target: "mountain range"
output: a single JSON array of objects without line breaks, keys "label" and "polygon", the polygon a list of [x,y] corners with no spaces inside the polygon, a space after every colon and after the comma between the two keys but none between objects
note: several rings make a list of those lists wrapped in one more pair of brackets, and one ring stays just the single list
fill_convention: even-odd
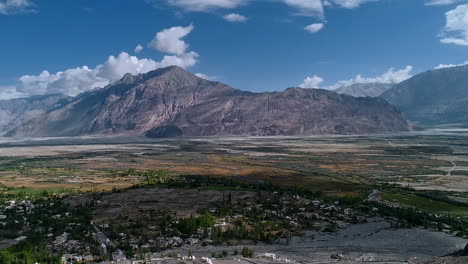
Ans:
[{"label": "mountain range", "polygon": [[381,97],[399,108],[409,120],[419,123],[433,124],[450,123],[468,123],[468,65],[461,66],[430,70],[416,75],[411,78],[396,85],[384,93]]},{"label": "mountain range", "polygon": [[396,84],[390,83],[357,83],[347,86],[341,87],[335,90],[334,91],[340,94],[345,94],[350,95],[356,97],[378,97],[391,88]]},{"label": "mountain range", "polygon": [[7,131],[23,123],[41,115],[55,108],[57,108],[67,103],[70,97],[58,94],[35,96],[24,98],[20,98],[8,100],[0,100],[0,131]]},{"label": "mountain range", "polygon": [[298,135],[383,133],[406,131],[410,128],[407,122],[396,108],[380,98],[358,98],[326,90],[316,89],[289,88],[282,92],[256,93],[241,91],[219,82],[205,80],[177,66],[171,66],[135,76],[127,74],[119,81],[105,88],[89,91],[72,98],[61,99],[35,117],[25,121],[11,129],[6,135],[22,137],[27,136],[134,135],[144,135],[152,137],[238,135],[242,136]]}]

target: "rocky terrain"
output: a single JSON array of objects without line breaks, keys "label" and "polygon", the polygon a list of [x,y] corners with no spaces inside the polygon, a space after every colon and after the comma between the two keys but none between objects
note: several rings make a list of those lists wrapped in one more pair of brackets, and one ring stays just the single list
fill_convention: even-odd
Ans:
[{"label": "rocky terrain", "polygon": [[358,83],[347,86],[341,87],[335,90],[334,91],[340,94],[345,94],[350,95],[356,97],[377,97],[381,95],[388,90],[394,86],[396,84],[384,83]]},{"label": "rocky terrain", "polygon": [[20,98],[8,100],[0,100],[0,133],[4,133],[13,128],[23,123],[41,115],[54,108],[58,107],[67,102],[67,97],[62,95],[56,94],[41,96],[36,96],[25,98]]},{"label": "rocky terrain", "polygon": [[146,135],[152,137],[235,135],[246,136],[338,134],[360,134],[408,131],[408,124],[397,109],[380,98],[357,98],[325,90],[313,89],[289,88],[283,92],[265,93],[251,93],[238,90],[221,83],[209,81],[198,77],[176,66],[172,66],[136,76],[127,74],[119,82],[105,88],[81,94],[67,103],[25,123],[9,131],[6,136],[69,136],[105,134],[134,135]]},{"label": "rocky terrain", "polygon": [[468,121],[468,65],[462,66],[431,70],[417,75],[395,86],[380,96],[399,108],[407,118],[413,121],[424,123],[463,123]]},{"label": "rocky terrain", "polygon": [[[439,232],[417,229],[396,229],[390,228],[390,224],[384,220],[375,218],[364,224],[352,225],[335,233],[326,233],[314,231],[309,231],[300,237],[293,237],[289,244],[284,243],[262,244],[251,246],[259,255],[268,252],[273,252],[278,256],[285,259],[289,259],[294,263],[348,263],[352,264],[363,263],[415,263],[419,264],[430,263],[436,264],[447,263],[466,263],[467,257],[457,256],[459,257],[450,256],[442,257],[462,248],[467,243],[466,239],[453,237]],[[219,252],[226,250],[242,249],[242,246],[208,246],[204,247],[185,245],[181,248],[173,249],[168,251],[173,251],[183,253],[189,250],[198,256],[210,256],[212,252]]]},{"label": "rocky terrain", "polygon": [[183,111],[166,122],[163,128],[157,127],[149,132],[150,136],[162,137],[166,136],[166,127],[171,128],[181,135],[205,136],[220,135],[253,135],[257,136],[288,135],[344,134],[360,134],[403,131],[407,129],[406,122],[395,108],[378,99],[357,98],[344,95],[340,95],[330,91],[314,89],[290,88],[283,92],[258,94],[216,98],[205,103],[191,106],[187,111]]}]

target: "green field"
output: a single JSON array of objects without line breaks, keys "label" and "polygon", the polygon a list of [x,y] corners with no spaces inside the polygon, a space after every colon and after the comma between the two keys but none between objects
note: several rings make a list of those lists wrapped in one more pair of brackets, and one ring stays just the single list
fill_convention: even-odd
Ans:
[{"label": "green field", "polygon": [[442,202],[419,196],[413,194],[393,193],[389,192],[385,192],[381,194],[382,198],[393,203],[396,203],[400,205],[405,206],[416,208],[422,211],[433,213],[441,214],[464,215],[468,215],[468,207],[460,206],[452,204]]}]

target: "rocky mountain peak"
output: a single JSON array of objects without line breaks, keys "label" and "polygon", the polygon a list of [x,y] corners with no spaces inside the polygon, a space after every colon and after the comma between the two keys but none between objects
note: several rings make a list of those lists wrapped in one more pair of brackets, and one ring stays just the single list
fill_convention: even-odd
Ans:
[{"label": "rocky mountain peak", "polygon": [[134,76],[130,73],[126,73],[121,79],[119,82],[121,83],[125,83],[128,84],[134,82],[135,82],[135,76]]}]

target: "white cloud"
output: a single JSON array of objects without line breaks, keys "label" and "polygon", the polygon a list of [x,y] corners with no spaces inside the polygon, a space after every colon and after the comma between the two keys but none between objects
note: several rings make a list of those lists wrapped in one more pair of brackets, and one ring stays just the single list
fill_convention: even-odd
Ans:
[{"label": "white cloud", "polygon": [[282,0],[288,5],[294,7],[299,10],[299,11],[298,15],[309,16],[313,16],[322,18],[324,15],[324,10],[322,2],[322,0]]},{"label": "white cloud", "polygon": [[316,75],[312,76],[314,77],[308,77],[304,80],[302,84],[299,85],[299,87],[304,88],[318,88],[320,84],[324,81],[324,79]]},{"label": "white cloud", "polygon": [[309,25],[304,28],[308,32],[313,34],[319,32],[322,28],[323,30],[324,24],[322,23],[316,23]]},{"label": "white cloud", "polygon": [[25,75],[19,78],[20,83],[17,87],[18,92],[30,95],[47,94],[54,94],[58,93],[70,95],[76,95],[87,90],[105,86],[105,85],[109,84],[109,80],[98,76],[99,69],[90,69],[86,66],[78,67],[79,68],[70,69],[52,74],[47,71],[43,71],[38,75]]},{"label": "white cloud", "polygon": [[5,100],[22,97],[28,96],[24,94],[17,91],[15,86],[0,86],[0,100]]},{"label": "white cloud", "polygon": [[175,65],[183,68],[187,68],[192,66],[196,64],[198,62],[197,59],[199,56],[197,53],[192,51],[192,52],[185,53],[181,55],[164,56],[162,61],[159,63],[159,67],[157,68],[164,67]]},{"label": "white cloud", "polygon": [[160,63],[155,61],[151,59],[140,59],[135,56],[130,56],[127,52],[122,52],[116,57],[111,55],[104,64],[95,68],[95,72],[97,77],[102,78],[111,82],[120,79],[123,75],[127,73],[136,74],[145,73],[160,67]]},{"label": "white cloud", "polygon": [[403,69],[397,70],[395,72],[394,68],[391,68],[381,75],[376,77],[364,77],[359,74],[354,78],[347,80],[343,80],[339,81],[333,85],[326,87],[328,89],[332,90],[336,89],[340,87],[352,85],[358,83],[399,83],[408,79],[412,77],[411,71],[413,70],[413,66],[407,66]]},{"label": "white cloud", "polygon": [[216,78],[215,76],[209,76],[205,74],[201,73],[196,73],[195,75],[201,78],[212,81],[213,80],[217,79]]},{"label": "white cloud", "polygon": [[446,16],[445,37],[440,40],[443,43],[447,44],[464,45],[468,45],[468,4],[460,5],[445,14]]},{"label": "white cloud", "polygon": [[[169,5],[179,7],[185,10],[190,11],[207,11],[215,9],[233,9],[243,4],[248,0],[165,0]],[[145,0],[148,2],[157,5],[157,2],[159,2],[162,0]]]},{"label": "white cloud", "polygon": [[448,44],[453,44],[461,46],[466,46],[468,45],[468,41],[465,39],[453,37],[448,37],[440,40],[441,43]]},{"label": "white cloud", "polygon": [[351,9],[361,7],[359,6],[365,3],[380,1],[378,0],[333,0],[334,3],[343,8],[346,8]]},{"label": "white cloud", "polygon": [[0,0],[0,14],[5,15],[22,13],[35,12],[34,8],[34,4],[29,0]]},{"label": "white cloud", "polygon": [[463,62],[465,63],[459,64],[440,64],[437,66],[433,68],[435,69],[439,69],[448,68],[460,66],[468,65],[468,61]]},{"label": "white cloud", "polygon": [[139,53],[144,49],[142,45],[140,45],[140,44],[136,46],[134,50],[134,51],[137,55]]},{"label": "white cloud", "polygon": [[236,13],[233,13],[223,16],[224,19],[229,22],[247,22],[248,18],[244,16]]},{"label": "white cloud", "polygon": [[431,0],[427,2],[426,1],[425,5],[430,6],[444,5],[448,5],[456,3],[462,1],[460,0]]},{"label": "white cloud", "polygon": [[[280,1],[291,7],[292,7],[298,10],[294,15],[305,16],[312,16],[324,20],[325,16],[324,11],[324,6],[330,7],[335,6],[339,8],[344,8],[353,9],[359,7],[363,4],[371,2],[381,1],[379,0],[272,0],[267,1],[263,0],[262,2],[276,2]],[[146,2],[158,7],[162,3],[180,8],[185,11],[198,12],[205,12],[217,9],[232,9],[254,2],[260,2],[260,0],[145,0]],[[239,15],[234,13],[222,17],[226,20],[232,22],[245,22],[243,16],[236,16]]]},{"label": "white cloud", "polygon": [[[261,0],[144,0],[147,2],[155,6],[159,6],[161,2],[165,3],[168,5],[181,8],[186,11],[203,12],[218,9],[233,9],[251,2],[259,1]],[[365,3],[379,1],[381,0],[279,0],[299,10],[298,15],[322,17],[324,13],[323,6],[331,6],[334,4],[339,7],[346,8],[356,8]],[[445,0],[437,0],[441,2]]]},{"label": "white cloud", "polygon": [[328,86],[321,87],[320,84],[324,82],[323,78],[316,75],[312,77],[307,77],[299,87],[306,88],[321,88],[330,90],[334,90],[341,87],[345,86],[349,86],[358,83],[399,83],[412,77],[411,72],[413,68],[412,66],[407,66],[403,69],[397,70],[396,71],[392,68],[388,69],[386,72],[379,76],[370,78],[364,77],[360,74],[353,78],[348,80],[343,80],[339,81],[332,85]]},{"label": "white cloud", "polygon": [[[182,47],[177,40],[175,41],[164,42],[161,50],[173,54],[164,56],[161,61],[157,61],[150,59],[131,56],[124,51],[117,56],[109,56],[105,62],[93,68],[86,66],[79,67],[53,73],[44,70],[39,75],[26,75],[19,77],[17,86],[0,87],[0,98],[10,98],[34,95],[51,94],[59,93],[73,96],[85,91],[108,85],[122,78],[126,73],[130,73],[134,75],[148,72],[160,68],[174,65],[186,68],[193,66],[197,63],[198,54],[194,51],[186,52],[187,45],[184,41]],[[169,45],[172,43],[177,46],[174,50]],[[168,32],[166,30],[161,32]]]},{"label": "white cloud", "polygon": [[70,69],[52,74],[45,70],[38,75],[25,75],[19,78],[19,84],[16,88],[16,92],[29,95],[52,94],[59,93],[73,96],[88,90],[103,87],[120,79],[127,73],[135,75],[148,72],[160,68],[175,65],[185,68],[192,66],[197,62],[195,57],[199,56],[194,52],[184,54],[180,56],[164,56],[163,60],[159,62],[149,59],[140,59],[135,56],[130,56],[127,52],[122,52],[116,57],[110,55],[105,63],[94,68],[90,68],[86,66]]},{"label": "white cloud", "polygon": [[181,40],[190,33],[193,29],[193,25],[188,25],[190,26],[184,27],[179,26],[166,29],[157,33],[153,40],[149,43],[149,47],[153,48],[162,52],[179,55],[181,55],[185,53],[189,45],[185,41]]}]

